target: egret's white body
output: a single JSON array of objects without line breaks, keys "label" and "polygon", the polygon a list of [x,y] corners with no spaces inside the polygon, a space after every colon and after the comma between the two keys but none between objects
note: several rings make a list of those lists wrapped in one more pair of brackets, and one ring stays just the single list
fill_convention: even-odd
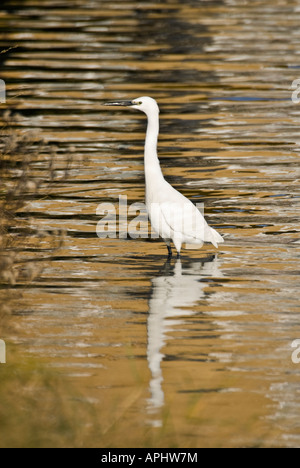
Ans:
[{"label": "egret's white body", "polygon": [[173,187],[164,179],[157,154],[157,145],[159,130],[159,109],[155,100],[149,97],[142,97],[129,101],[123,101],[108,103],[105,105],[122,106],[127,106],[142,111],[147,115],[148,121],[145,143],[144,158],[144,164],[146,188],[146,205],[151,224],[156,233],[164,239],[168,248],[169,255],[172,254],[170,243],[172,239],[179,257],[182,244],[196,244],[201,247],[204,242],[210,242],[217,248],[219,243],[224,241],[218,232],[209,226],[203,216],[195,205],[188,199]]}]

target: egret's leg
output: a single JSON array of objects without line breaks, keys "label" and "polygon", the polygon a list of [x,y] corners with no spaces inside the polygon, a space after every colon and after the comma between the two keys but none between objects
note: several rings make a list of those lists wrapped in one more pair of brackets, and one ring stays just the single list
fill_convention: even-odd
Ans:
[{"label": "egret's leg", "polygon": [[182,239],[178,237],[179,238],[173,238],[173,242],[177,251],[177,258],[181,257],[180,256],[181,247],[182,243]]},{"label": "egret's leg", "polygon": [[171,257],[172,255],[172,249],[170,245],[171,244],[167,244],[168,252],[168,257]]},{"label": "egret's leg", "polygon": [[164,239],[165,242],[167,246],[168,252],[168,257],[170,258],[172,255],[172,250],[169,239]]}]

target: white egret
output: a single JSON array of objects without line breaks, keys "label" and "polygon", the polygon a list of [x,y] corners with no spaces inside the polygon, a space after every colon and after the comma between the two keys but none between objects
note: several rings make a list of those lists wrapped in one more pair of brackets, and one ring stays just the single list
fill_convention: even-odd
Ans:
[{"label": "white egret", "polygon": [[223,242],[224,240],[219,233],[208,225],[205,219],[196,206],[188,199],[174,188],[164,179],[157,154],[157,145],[159,130],[159,108],[156,101],[152,98],[148,97],[142,97],[129,101],[120,101],[104,103],[108,106],[125,106],[140,110],[147,115],[148,120],[145,143],[144,156],[145,184],[146,206],[151,224],[156,233],[163,238],[167,245],[169,256],[173,255],[170,243],[172,239],[177,251],[177,256],[180,256],[181,247],[183,243],[188,244],[197,244],[201,248],[204,242],[210,242],[217,248],[219,243]]}]

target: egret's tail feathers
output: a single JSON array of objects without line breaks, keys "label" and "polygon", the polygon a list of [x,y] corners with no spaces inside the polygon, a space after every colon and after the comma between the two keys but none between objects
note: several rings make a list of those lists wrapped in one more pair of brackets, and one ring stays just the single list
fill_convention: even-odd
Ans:
[{"label": "egret's tail feathers", "polygon": [[223,238],[215,229],[211,228],[210,229],[209,243],[210,241],[214,246],[214,247],[218,248],[218,244],[221,243],[225,242]]}]

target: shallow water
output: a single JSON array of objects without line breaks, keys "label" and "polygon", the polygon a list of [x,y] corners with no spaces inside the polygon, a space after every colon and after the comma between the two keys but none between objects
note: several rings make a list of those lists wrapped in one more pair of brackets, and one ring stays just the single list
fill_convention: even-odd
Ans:
[{"label": "shallow water", "polygon": [[[300,1],[192,1],[148,2],[74,0],[72,9],[67,1],[6,0],[0,14],[1,48],[17,45],[5,58],[0,75],[6,82],[8,103],[20,112],[19,129],[38,129],[62,160],[73,151],[82,161],[72,165],[66,180],[63,169],[57,166],[51,190],[31,198],[23,216],[53,237],[58,228],[67,231],[62,249],[51,251],[48,237],[36,244],[34,237],[23,254],[25,260],[44,263],[42,275],[23,290],[23,299],[17,304],[14,318],[19,328],[17,341],[22,353],[35,355],[74,385],[102,418],[106,433],[117,425],[111,444],[118,446],[143,446],[140,434],[156,431],[156,446],[200,447],[205,446],[272,446],[293,447],[300,446],[300,363],[292,361],[293,341],[300,338],[299,299],[299,105],[292,102],[292,82],[299,77]],[[127,196],[128,204],[144,201],[143,148],[146,118],[133,110],[104,108],[104,100],[132,98],[147,94],[157,99],[161,108],[159,152],[162,169],[168,181],[196,203],[204,202],[206,218],[226,239],[217,252],[210,244],[199,250],[184,250],[181,260],[166,261],[166,247],[159,239],[97,238],[98,205],[106,201],[118,207],[119,196]],[[37,179],[49,168],[47,153],[34,166]],[[90,440],[91,445],[103,446],[102,440]]]}]

